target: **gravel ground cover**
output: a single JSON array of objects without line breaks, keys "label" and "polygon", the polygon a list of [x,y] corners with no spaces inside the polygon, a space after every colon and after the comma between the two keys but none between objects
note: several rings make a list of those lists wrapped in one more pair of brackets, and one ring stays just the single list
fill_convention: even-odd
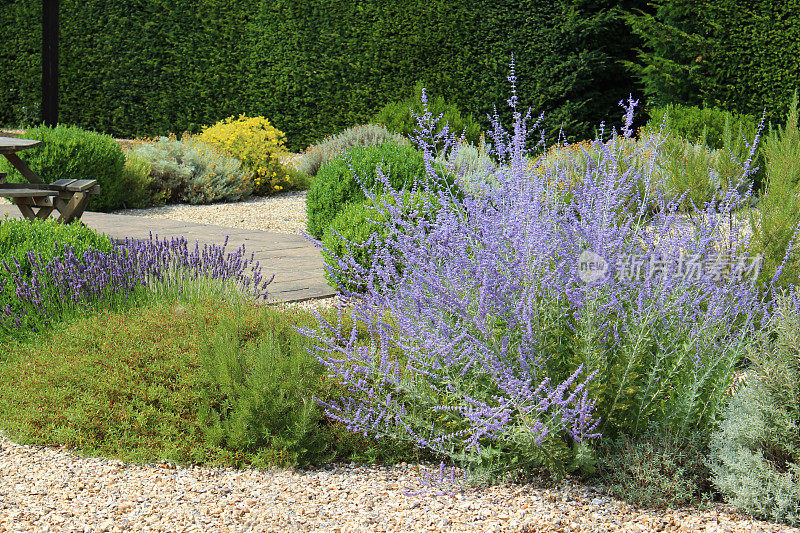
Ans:
[{"label": "gravel ground cover", "polygon": [[296,235],[305,230],[306,220],[306,191],[292,191],[269,197],[253,197],[241,202],[204,205],[174,204],[161,207],[115,211],[114,214],[138,216],[183,221],[220,226],[292,234]]},{"label": "gravel ground cover", "polygon": [[251,531],[255,532],[316,531],[497,531],[542,532],[573,531],[600,532],[617,531],[796,532],[800,530],[748,519],[721,505],[704,511],[685,509],[665,511],[642,510],[618,501],[568,479],[554,487],[527,485],[504,485],[481,489],[463,489],[455,485],[430,485],[439,478],[437,467],[404,464],[388,467],[341,465],[310,471],[180,467],[170,464],[131,465],[116,460],[81,458],[61,449],[17,445],[0,435],[0,531]]}]

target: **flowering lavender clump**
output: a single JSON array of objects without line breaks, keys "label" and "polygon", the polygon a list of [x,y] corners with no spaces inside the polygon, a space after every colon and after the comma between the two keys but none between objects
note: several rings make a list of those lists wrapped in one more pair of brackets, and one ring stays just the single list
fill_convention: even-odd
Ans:
[{"label": "flowering lavender clump", "polygon": [[[597,153],[567,197],[550,186],[576,170],[568,159],[543,170],[527,160],[530,113],[518,112],[512,63],[513,132],[506,131],[495,112],[492,131],[493,153],[500,164],[481,191],[453,195],[451,190],[426,187],[438,206],[435,216],[409,217],[402,194],[380,206],[387,214],[386,237],[368,272],[351,260],[339,263],[340,275],[351,276],[368,288],[353,310],[353,320],[367,328],[369,342],[320,318],[320,331],[303,331],[314,340],[320,361],[350,388],[351,396],[324,405],[329,416],[366,435],[391,436],[434,451],[472,470],[507,471],[521,467],[544,466],[559,474],[575,454],[586,458],[587,444],[599,434],[635,434],[655,423],[679,436],[706,433],[758,322],[768,311],[757,287],[745,276],[722,276],[712,260],[722,253],[728,258],[747,249],[747,232],[741,232],[729,214],[748,200],[733,187],[720,191],[721,202],[695,211],[693,225],[679,218],[675,210],[682,197],[670,203],[661,183],[652,183],[655,150],[645,145],[633,152],[615,149],[630,134],[635,101],[629,99],[625,107],[623,135],[603,130],[593,144]],[[434,136],[436,120],[427,112],[418,118],[421,130],[416,140],[424,154],[430,182],[437,179],[431,161],[433,146],[448,134],[446,129]],[[630,258],[648,260],[646,268],[630,273]],[[587,276],[581,265],[588,262],[603,267]],[[631,164],[620,157],[645,157],[644,164]],[[701,275],[689,275],[688,262]]]},{"label": "flowering lavender clump", "polygon": [[43,325],[72,311],[115,307],[133,300],[154,297],[201,296],[224,295],[228,289],[234,289],[234,294],[258,298],[267,296],[267,286],[272,280],[263,277],[259,264],[251,255],[247,258],[244,245],[235,251],[226,254],[227,238],[223,245],[204,245],[202,250],[197,242],[192,251],[184,237],[160,240],[151,234],[149,240],[126,239],[124,243],[114,244],[111,252],[94,249],[84,251],[79,258],[70,246],[65,246],[63,254],[45,262],[38,253],[27,252],[32,271],[28,277],[22,272],[18,261],[14,260],[14,267],[3,265],[14,281],[16,296],[20,305],[0,308],[0,326],[7,330],[12,330],[31,323],[31,318],[36,316]]}]

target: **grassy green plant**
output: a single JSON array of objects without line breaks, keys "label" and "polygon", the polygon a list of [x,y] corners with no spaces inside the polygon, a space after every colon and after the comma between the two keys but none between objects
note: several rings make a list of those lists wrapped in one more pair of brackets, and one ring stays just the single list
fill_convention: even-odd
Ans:
[{"label": "grassy green plant", "polygon": [[180,202],[195,204],[204,204],[223,201],[236,201],[247,197],[252,193],[253,183],[251,175],[242,169],[239,161],[223,152],[191,136],[186,136],[180,141],[173,137],[162,137],[155,141],[140,143],[130,150],[131,157],[150,163],[151,169],[149,189],[152,195],[152,201],[155,205]]},{"label": "grassy green plant", "polygon": [[154,202],[152,191],[152,166],[149,161],[137,156],[136,154],[130,151],[125,151],[125,165],[121,179],[129,193],[127,201],[123,202],[123,207],[128,208],[145,208],[151,206]]},{"label": "grassy green plant", "polygon": [[365,124],[354,126],[309,147],[305,150],[297,169],[309,175],[315,176],[323,164],[332,159],[339,156],[344,150],[353,146],[369,146],[381,144],[387,142],[394,142],[398,144],[405,144],[409,142],[399,134],[391,132],[383,126],[378,124]]},{"label": "grassy green plant", "polygon": [[741,114],[734,114],[718,108],[701,108],[693,106],[677,105],[671,104],[666,106],[653,109],[650,113],[651,118],[645,127],[644,131],[654,132],[659,130],[661,124],[665,124],[669,133],[678,137],[684,138],[693,143],[700,143],[706,145],[711,149],[723,149],[726,144],[726,129],[730,129],[751,139],[755,134],[758,121],[753,115]]},{"label": "grassy green plant", "polygon": [[[382,124],[389,130],[411,138],[418,127],[417,121],[413,114],[422,115],[421,97],[424,86],[423,81],[418,81],[413,90],[411,95],[404,100],[387,104],[374,116],[371,122],[375,124]],[[437,133],[447,124],[451,133],[457,138],[463,138],[468,142],[475,145],[480,144],[481,129],[479,125],[471,114],[464,114],[453,104],[446,103],[443,97],[437,96],[429,101],[429,111],[435,116],[444,115],[439,123]]]},{"label": "grassy green plant", "polygon": [[[52,182],[62,179],[96,179],[101,189],[100,194],[93,196],[88,205],[88,209],[94,211],[109,211],[134,204],[138,201],[139,183],[131,189],[130,179],[137,177],[126,172],[124,155],[121,148],[111,136],[85,130],[75,126],[59,125],[55,127],[42,126],[26,129],[22,136],[29,139],[42,140],[41,144],[18,154],[45,182]],[[9,181],[27,182],[4,158],[0,163],[0,172],[7,172]]]},{"label": "grassy green plant", "polygon": [[748,356],[753,365],[747,372],[746,382],[737,392],[722,414],[722,422],[718,430],[712,435],[710,463],[714,484],[729,502],[741,510],[762,519],[771,520],[796,526],[800,525],[800,317],[800,300],[796,291],[792,295],[779,298],[778,312],[773,316],[769,329]]},{"label": "grassy green plant", "polygon": [[[88,250],[98,250],[110,252],[112,248],[111,239],[88,228],[77,224],[66,225],[58,223],[52,219],[31,221],[7,218],[0,221],[0,339],[11,333],[3,325],[6,318],[4,314],[9,312],[19,302],[16,293],[17,286],[12,271],[26,280],[30,279],[32,272],[31,262],[28,254],[32,252],[39,255],[42,261],[49,262],[52,258],[63,256],[68,246],[78,255]],[[22,323],[19,327],[15,327],[15,335],[41,327],[40,317],[30,315],[21,317]]]},{"label": "grassy green plant", "polygon": [[800,247],[797,242],[800,225],[800,127],[798,127],[798,97],[796,92],[789,110],[785,126],[772,129],[764,139],[763,150],[766,166],[766,187],[757,207],[750,215],[750,223],[753,233],[751,253],[763,255],[762,280],[768,280],[778,275],[776,282],[779,287],[785,287],[800,282]]},{"label": "grassy green plant", "polygon": [[388,441],[368,441],[348,431],[343,425],[322,417],[312,398],[330,398],[344,393],[343,386],[325,377],[325,369],[308,354],[306,340],[293,329],[297,325],[311,326],[317,322],[310,313],[300,310],[282,310],[195,297],[151,300],[144,305],[120,312],[99,312],[56,327],[46,339],[11,345],[7,356],[0,360],[0,427],[18,442],[46,445],[64,445],[84,454],[114,457],[137,462],[166,461],[236,466],[250,465],[263,466],[313,464],[336,460],[408,461],[420,458],[413,448]]}]

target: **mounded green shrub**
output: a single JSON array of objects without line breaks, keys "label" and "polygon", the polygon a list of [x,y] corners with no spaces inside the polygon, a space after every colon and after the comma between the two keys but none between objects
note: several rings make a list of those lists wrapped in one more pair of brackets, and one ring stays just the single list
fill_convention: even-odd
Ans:
[{"label": "mounded green shrub", "polygon": [[185,136],[181,141],[174,138],[161,137],[157,141],[142,143],[131,149],[131,154],[140,160],[148,162],[151,167],[149,189],[152,195],[154,204],[175,203],[206,204],[225,201],[230,202],[244,199],[252,193],[254,183],[251,173],[242,169],[241,163],[235,158],[191,136]]},{"label": "mounded green shrub", "polygon": [[[378,168],[387,177],[392,188],[396,190],[411,189],[415,183],[421,184],[426,178],[422,153],[410,146],[390,142],[374,146],[356,146],[349,149],[340,156],[323,165],[320,169],[307,195],[308,233],[321,240],[327,227],[346,204],[366,201],[362,185],[380,195],[384,186],[377,176]],[[452,183],[452,175],[447,182]]]},{"label": "mounded green shrub", "polygon": [[650,111],[650,119],[644,130],[657,131],[662,123],[666,124],[668,131],[675,135],[696,143],[701,141],[713,149],[720,149],[724,147],[726,134],[726,121],[733,132],[750,139],[754,137],[758,121],[755,116],[746,114],[735,114],[715,107],[705,108],[675,104],[655,108]]},{"label": "mounded green shrub", "polygon": [[312,176],[316,175],[320,167],[328,161],[341,155],[344,150],[353,146],[368,146],[381,144],[387,142],[394,142],[398,144],[404,144],[408,142],[399,134],[391,132],[383,126],[378,124],[363,124],[354,126],[345,130],[340,133],[326,138],[322,141],[307,148],[304,153],[299,163],[298,170]]},{"label": "mounded green shrub", "polygon": [[[137,198],[131,198],[131,191],[126,179],[130,177],[125,171],[125,157],[120,146],[111,136],[90,131],[74,126],[59,125],[55,127],[42,126],[26,129],[21,137],[43,141],[38,146],[17,153],[45,182],[50,183],[62,179],[96,179],[100,187],[100,193],[93,196],[88,205],[88,210],[107,212],[137,203]],[[0,163],[0,171],[7,172],[9,181],[18,182],[27,182],[4,158]]]},{"label": "mounded green shrub", "polygon": [[[376,252],[381,248],[390,229],[386,225],[387,219],[385,205],[398,205],[393,195],[380,195],[373,201],[349,204],[342,209],[326,230],[322,239],[323,249],[323,257],[327,266],[325,275],[332,287],[338,290],[345,288],[350,291],[358,292],[366,289],[353,274],[364,274],[372,268]],[[403,196],[403,213],[407,220],[412,221],[422,218],[430,220],[436,216],[437,201],[430,194],[418,193],[413,196],[407,192]],[[340,263],[350,256],[353,258],[357,266]]]},{"label": "mounded green shrub", "polygon": [[710,462],[714,484],[727,501],[742,511],[764,519],[800,527],[800,313],[800,303],[796,291],[793,296],[780,298],[778,314],[772,319],[771,330],[774,340],[765,335],[762,344],[752,351],[749,357],[753,364],[747,373],[746,382],[737,392],[722,414],[720,429],[712,434]]},{"label": "mounded green shrub", "polygon": [[[389,130],[411,138],[418,127],[417,121],[414,115],[421,116],[423,112],[423,105],[421,100],[424,84],[420,80],[415,86],[411,95],[403,100],[387,104],[374,116],[371,122],[377,124],[382,124]],[[442,116],[437,126],[436,133],[440,132],[445,125],[449,125],[449,132],[457,138],[465,138],[470,144],[479,144],[482,131],[480,126],[471,114],[463,114],[454,104],[446,103],[442,95],[432,97],[428,89],[428,108],[434,117]]]}]

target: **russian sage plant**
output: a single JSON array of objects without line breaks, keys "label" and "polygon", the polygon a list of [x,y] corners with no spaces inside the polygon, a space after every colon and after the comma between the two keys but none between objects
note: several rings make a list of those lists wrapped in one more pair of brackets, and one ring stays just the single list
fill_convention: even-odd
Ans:
[{"label": "russian sage plant", "polygon": [[[418,117],[417,145],[424,154],[428,180],[422,186],[438,206],[411,210],[399,193],[390,203],[364,191],[387,214],[383,242],[369,270],[344,260],[338,266],[368,288],[356,301],[352,318],[369,329],[371,342],[359,342],[357,333],[320,319],[319,331],[303,330],[314,339],[320,361],[350,388],[351,396],[323,404],[328,415],[367,435],[390,435],[435,452],[474,473],[494,474],[541,466],[558,475],[584,458],[594,436],[635,435],[656,424],[679,438],[706,433],[767,304],[748,274],[758,264],[736,259],[747,238],[728,215],[748,200],[732,187],[719,191],[722,201],[696,213],[691,228],[675,213],[681,201],[659,196],[653,148],[644,144],[620,151],[618,143],[629,143],[635,100],[627,100],[622,133],[601,131],[591,148],[597,155],[589,164],[567,158],[543,169],[528,159],[528,131],[540,127],[542,116],[530,129],[531,114],[518,111],[512,69],[512,132],[506,130],[495,113],[491,135],[496,168],[478,193],[437,187],[433,155],[438,145],[452,146],[454,139],[446,128],[439,130],[430,111]],[[550,186],[574,174],[576,166],[583,172],[567,198]],[[739,261],[725,273],[726,258]],[[751,172],[748,160],[742,166],[743,176]],[[645,158],[636,164],[625,158]]]}]

